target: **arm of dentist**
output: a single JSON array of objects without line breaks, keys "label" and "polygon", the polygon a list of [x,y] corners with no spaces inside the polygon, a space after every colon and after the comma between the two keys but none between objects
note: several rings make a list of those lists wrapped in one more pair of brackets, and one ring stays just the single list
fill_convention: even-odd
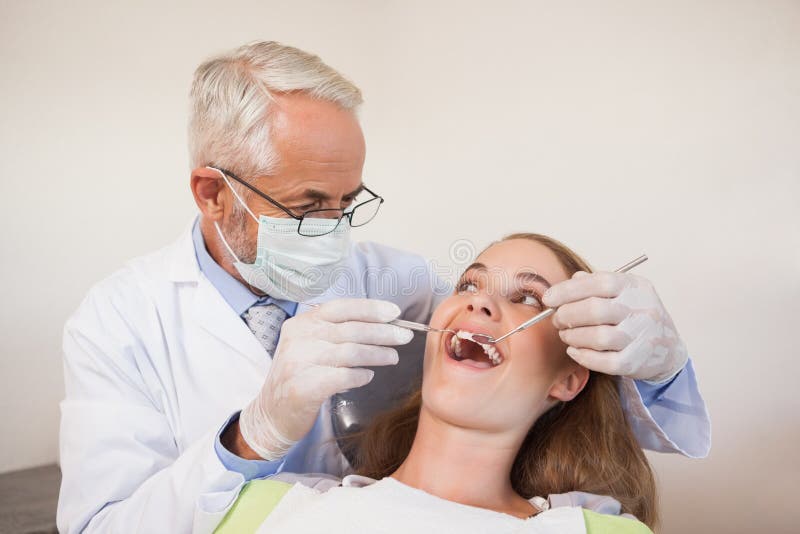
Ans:
[{"label": "arm of dentist", "polygon": [[400,316],[400,309],[396,304],[386,301],[366,299],[339,299],[322,304],[319,308],[285,321],[270,371],[258,396],[242,410],[238,423],[230,426],[221,437],[226,449],[242,458],[251,460],[262,459],[271,461],[281,458],[309,432],[324,401],[335,394],[366,385],[373,379],[374,371],[361,367],[393,365],[398,362],[398,351],[391,346],[406,344],[413,338],[413,331],[385,323]]},{"label": "arm of dentist", "polygon": [[[152,375],[138,329],[131,326],[130,307],[127,314],[105,292],[92,292],[80,309],[66,324],[64,335],[64,359],[66,399],[62,404],[61,445],[62,485],[58,511],[59,532],[180,532],[203,531],[220,520],[210,511],[225,510],[247,480],[242,473],[231,470],[221,461],[215,447],[216,429],[186,447],[179,444],[181,429],[172,426],[162,406],[164,396],[173,395],[167,382],[156,392],[143,378]],[[343,388],[357,387],[371,381],[372,371],[357,368],[362,365],[390,365],[398,360],[394,348],[374,345],[401,345],[412,338],[410,331],[383,323],[395,318],[401,311],[394,303],[354,300],[333,303],[284,323],[273,366],[267,374],[261,391],[239,418],[251,421],[252,443],[258,451],[279,455],[309,429],[324,397]],[[141,324],[156,322],[142,295]],[[282,461],[279,457],[270,463],[278,471]]]},{"label": "arm of dentist", "polygon": [[627,415],[639,442],[645,448],[660,452],[676,452],[691,457],[706,457],[710,448],[710,423],[705,404],[700,394],[692,365],[685,345],[650,281],[634,274],[602,272],[594,273],[576,272],[573,277],[550,288],[543,297],[544,304],[557,309],[552,319],[562,339],[568,346],[567,352],[574,360],[591,370],[621,376],[620,389]]}]

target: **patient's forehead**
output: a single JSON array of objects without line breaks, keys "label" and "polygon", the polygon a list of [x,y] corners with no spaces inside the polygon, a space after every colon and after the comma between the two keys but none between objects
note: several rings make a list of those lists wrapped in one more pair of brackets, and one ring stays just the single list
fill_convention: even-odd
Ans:
[{"label": "patient's forehead", "polygon": [[568,274],[557,258],[554,252],[544,245],[535,240],[521,238],[502,241],[491,246],[479,255],[476,261],[485,265],[491,270],[498,269],[504,270],[511,274],[524,271],[532,271],[544,277],[553,285],[568,278]]}]

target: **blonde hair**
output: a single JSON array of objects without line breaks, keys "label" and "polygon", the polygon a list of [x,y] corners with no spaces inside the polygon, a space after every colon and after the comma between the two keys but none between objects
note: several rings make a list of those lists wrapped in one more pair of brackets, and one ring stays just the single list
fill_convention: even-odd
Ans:
[{"label": "blonde hair", "polygon": [[[632,514],[653,529],[658,519],[655,479],[649,464],[624,414],[616,381],[612,376],[591,372],[586,386],[572,401],[558,404],[540,417],[531,428],[518,452],[510,474],[512,486],[524,498],[579,491],[612,496],[620,502],[624,512]],[[418,388],[402,407],[380,415],[364,432],[353,437],[354,469],[359,474],[374,478],[381,478],[391,475],[407,457],[415,437],[422,401],[421,392]],[[502,240],[527,239],[538,242],[551,250],[570,276],[579,270],[591,272],[589,265],[568,247],[550,237],[531,233],[518,233],[507,236]]]},{"label": "blonde hair", "polygon": [[356,86],[316,56],[295,48],[272,41],[263,41],[248,44],[204,62],[196,69],[190,93],[190,116],[188,130],[190,161],[192,168],[213,164],[228,169],[243,177],[261,176],[272,173],[279,162],[271,143],[270,105],[274,94],[297,92],[305,93],[314,98],[335,103],[343,108],[354,112],[362,102],[361,92]]}]

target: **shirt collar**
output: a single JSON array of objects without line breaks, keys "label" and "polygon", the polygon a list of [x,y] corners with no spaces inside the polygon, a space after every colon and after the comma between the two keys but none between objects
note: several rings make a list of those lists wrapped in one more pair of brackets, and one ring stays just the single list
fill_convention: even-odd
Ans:
[{"label": "shirt collar", "polygon": [[277,299],[267,296],[260,296],[255,294],[246,286],[226,271],[211,257],[206,248],[204,239],[199,224],[199,218],[195,221],[192,231],[192,237],[196,256],[200,270],[217,290],[236,313],[240,316],[254,305],[261,305],[274,304],[280,307],[290,317],[294,316],[297,308],[296,302]]}]

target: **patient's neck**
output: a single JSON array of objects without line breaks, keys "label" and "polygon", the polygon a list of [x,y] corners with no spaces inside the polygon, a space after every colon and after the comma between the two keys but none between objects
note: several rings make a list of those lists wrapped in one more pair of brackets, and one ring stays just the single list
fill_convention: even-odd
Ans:
[{"label": "patient's neck", "polygon": [[402,483],[417,488],[444,499],[467,505],[485,508],[526,518],[533,512],[533,507],[513,490],[510,480],[510,472],[521,443],[519,435],[496,434],[455,426],[440,419],[422,406],[417,432],[410,453],[404,462],[391,476]]}]

